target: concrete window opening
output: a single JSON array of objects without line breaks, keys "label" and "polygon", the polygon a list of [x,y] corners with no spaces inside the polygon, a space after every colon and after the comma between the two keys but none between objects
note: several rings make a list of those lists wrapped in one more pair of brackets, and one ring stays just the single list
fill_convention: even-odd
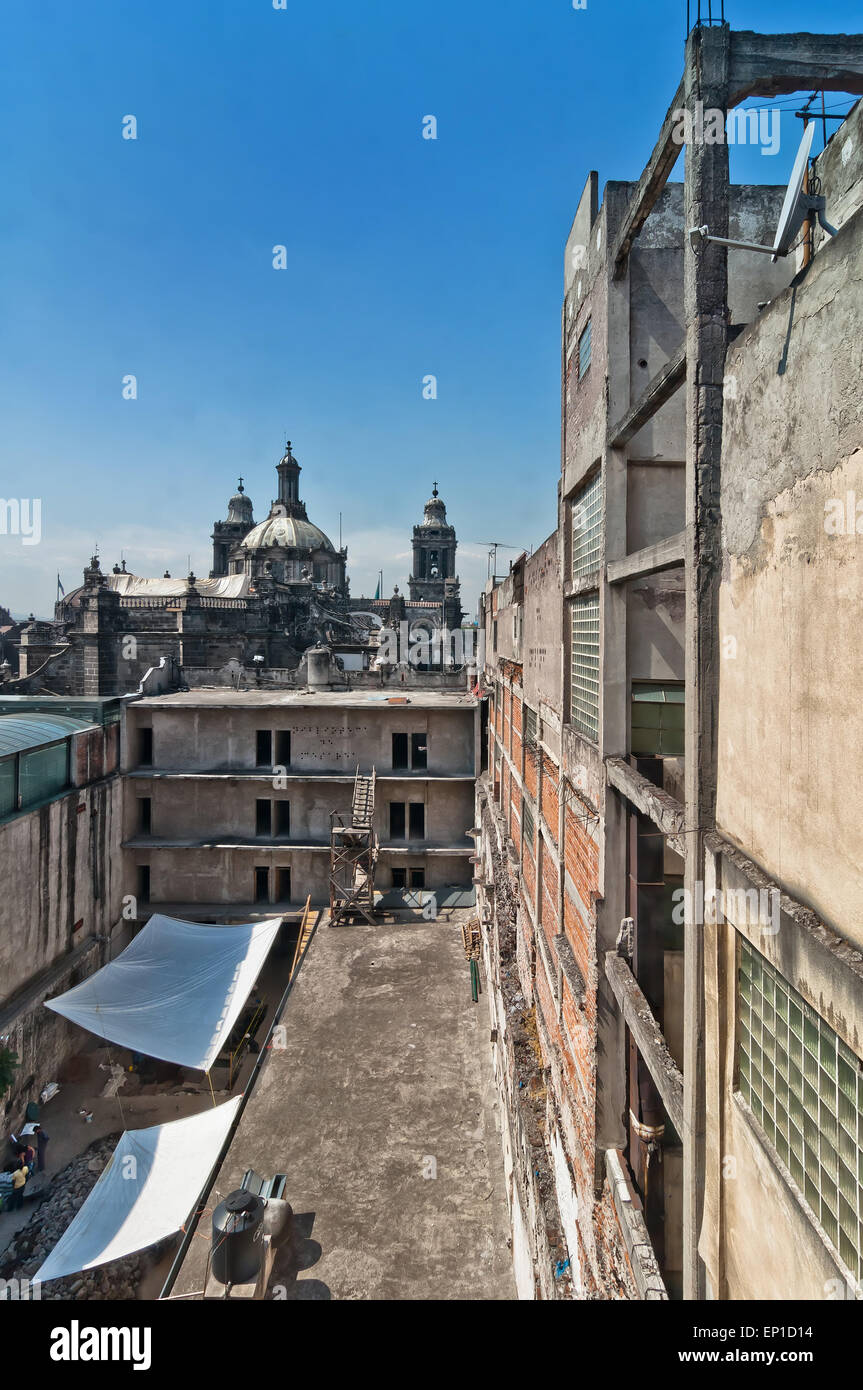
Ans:
[{"label": "concrete window opening", "polygon": [[631,750],[633,754],[661,757],[683,757],[685,752],[684,742],[685,728],[685,688],[683,682],[633,682],[631,705]]},{"label": "concrete window opening", "polygon": [[291,762],[291,732],[287,730],[280,730],[276,732],[276,763],[280,766],[289,766]]},{"label": "concrete window opening", "polygon": [[281,867],[276,869],[276,902],[289,902],[291,899],[291,871],[290,867]]},{"label": "concrete window opening", "polygon": [[408,735],[405,733],[393,733],[392,738],[392,765],[393,769],[405,770],[409,767],[408,758]]},{"label": "concrete window opening", "polygon": [[525,705],[524,710],[524,742],[535,745],[538,737],[538,720],[536,711],[532,710],[529,706]]},{"label": "concrete window opening", "polygon": [[747,1102],[757,1125],[777,1153],[818,1224],[855,1280],[863,1278],[863,1190],[858,1179],[863,1170],[863,1072],[860,1060],[826,1022],[746,939],[740,936],[737,990],[737,1083],[740,1096]]},{"label": "concrete window opening", "polygon": [[530,850],[531,854],[534,854],[535,834],[535,818],[530,804],[526,798],[523,798],[522,807],[523,840],[526,847]]},{"label": "concrete window opening", "polygon": [[423,803],[414,802],[409,804],[409,839],[425,839],[425,807]]},{"label": "concrete window opening", "polygon": [[406,880],[407,870],[403,868],[398,868],[394,867],[391,871],[392,888],[397,889],[404,889],[406,886]]},{"label": "concrete window opening", "polygon": [[272,734],[270,730],[258,730],[256,733],[256,766],[263,767],[272,767]]},{"label": "concrete window opening", "polygon": [[149,766],[153,764],[153,731],[151,727],[144,727],[139,730],[139,755],[138,760],[140,765],[145,766]]},{"label": "concrete window opening", "polygon": [[578,380],[581,381],[589,368],[591,359],[591,332],[593,327],[589,318],[579,338],[578,345]]},{"label": "concrete window opening", "polygon": [[254,870],[254,902],[269,902],[269,869],[266,867],[256,867]]},{"label": "concrete window opening", "polygon": [[147,797],[141,797],[138,804],[139,820],[139,829],[142,834],[150,834],[152,823],[152,805],[151,798]]},{"label": "concrete window opening", "polygon": [[150,899],[150,865],[140,865],[138,868],[138,899],[142,902],[148,902]]},{"label": "concrete window opening", "polygon": [[[633,810],[627,817],[629,873],[628,913],[633,923],[631,971],[659,1027],[673,1061],[679,1068],[683,1059],[683,992],[684,928],[674,920],[675,894],[683,884],[683,864],[647,816]],[[681,1215],[683,1147],[655,1082],[655,1061],[643,1054],[632,1032],[628,1028],[626,1053],[629,1111],[627,1158],[634,1185],[642,1203],[645,1221],[670,1299],[682,1297],[683,1256]],[[658,786],[662,787],[662,759],[638,758],[636,771]]]},{"label": "concrete window opening", "polygon": [[406,832],[406,808],[404,802],[390,802],[389,807],[390,831],[390,838],[394,840],[404,839]]},{"label": "concrete window opening", "polygon": [[423,889],[425,886],[425,869],[421,867],[410,868],[410,885],[412,889]]},{"label": "concrete window opening", "polygon": [[427,735],[424,733],[414,733],[411,737],[411,765],[414,770],[427,769]]},{"label": "concrete window opening", "polygon": [[276,835],[279,837],[290,837],[290,802],[286,800],[279,800],[275,802],[276,816]]},{"label": "concrete window opening", "polygon": [[259,837],[272,837],[272,802],[268,799],[257,799],[255,815],[255,835]]}]

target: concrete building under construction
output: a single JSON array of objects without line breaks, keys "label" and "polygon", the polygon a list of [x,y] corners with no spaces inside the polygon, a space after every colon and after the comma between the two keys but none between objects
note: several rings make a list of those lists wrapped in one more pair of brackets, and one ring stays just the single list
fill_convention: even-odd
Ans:
[{"label": "concrete building under construction", "polygon": [[[562,445],[558,529],[485,596],[488,767],[478,781],[477,825],[481,827],[480,901],[493,1006],[495,1070],[508,1121],[504,1136],[517,1284],[522,1296],[728,1299],[854,1296],[863,1267],[863,930],[860,919],[861,802],[849,752],[860,744],[861,648],[855,634],[863,569],[855,499],[863,493],[863,281],[863,109],[863,35],[759,35],[701,23],[688,36],[684,73],[641,179],[604,186],[589,175],[566,245],[562,326]],[[789,255],[770,257],[786,188],[731,185],[727,142],[700,138],[685,113],[728,113],[749,98],[806,91],[851,94],[822,155],[802,164],[805,219]],[[668,183],[686,131],[684,184]],[[571,1286],[554,1275],[569,1260]]]}]

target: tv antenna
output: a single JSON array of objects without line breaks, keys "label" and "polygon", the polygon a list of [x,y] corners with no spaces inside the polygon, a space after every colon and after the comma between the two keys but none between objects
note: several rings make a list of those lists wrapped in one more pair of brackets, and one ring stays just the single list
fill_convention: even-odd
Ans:
[{"label": "tv antenna", "polygon": [[487,541],[483,542],[475,541],[469,541],[468,544],[473,544],[482,545],[488,547],[488,565],[487,578],[496,578],[496,568],[497,550],[502,548],[522,551],[525,547],[518,547],[495,541]]},{"label": "tv antenna", "polygon": [[710,235],[707,225],[690,229],[688,235],[693,249],[697,249],[703,242],[707,242],[769,254],[774,261],[789,254],[802,223],[814,212],[822,229],[831,236],[837,235],[837,229],[827,222],[825,215],[826,199],[823,195],[810,194],[803,189],[815,127],[814,123],[805,127],[786,192],[773,245],[769,246]]}]

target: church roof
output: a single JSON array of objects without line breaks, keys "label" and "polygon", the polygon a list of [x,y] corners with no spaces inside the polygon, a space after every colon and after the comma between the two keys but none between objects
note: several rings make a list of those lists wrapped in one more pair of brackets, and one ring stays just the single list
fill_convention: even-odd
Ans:
[{"label": "church roof", "polygon": [[257,524],[240,543],[244,550],[260,550],[278,547],[307,552],[323,550],[335,553],[335,549],[328,537],[317,526],[302,518],[285,514],[277,510],[265,520]]}]

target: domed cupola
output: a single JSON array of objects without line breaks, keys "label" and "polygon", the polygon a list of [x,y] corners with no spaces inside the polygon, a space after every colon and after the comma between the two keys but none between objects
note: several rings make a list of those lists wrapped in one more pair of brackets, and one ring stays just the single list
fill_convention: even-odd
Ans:
[{"label": "domed cupola", "polygon": [[239,477],[237,492],[229,499],[227,521],[229,523],[253,525],[253,504],[251,498],[244,492],[243,477]]},{"label": "domed cupola", "polygon": [[229,571],[229,558],[232,550],[246,535],[254,525],[253,508],[252,500],[246,495],[243,485],[243,478],[239,477],[237,492],[229,499],[227,520],[215,522],[212,535],[213,549],[213,567],[210,573],[211,578],[226,576]]},{"label": "domed cupola", "polygon": [[446,507],[438,492],[436,481],[433,488],[432,497],[426,502],[424,512],[424,525],[440,527],[446,525]]}]

